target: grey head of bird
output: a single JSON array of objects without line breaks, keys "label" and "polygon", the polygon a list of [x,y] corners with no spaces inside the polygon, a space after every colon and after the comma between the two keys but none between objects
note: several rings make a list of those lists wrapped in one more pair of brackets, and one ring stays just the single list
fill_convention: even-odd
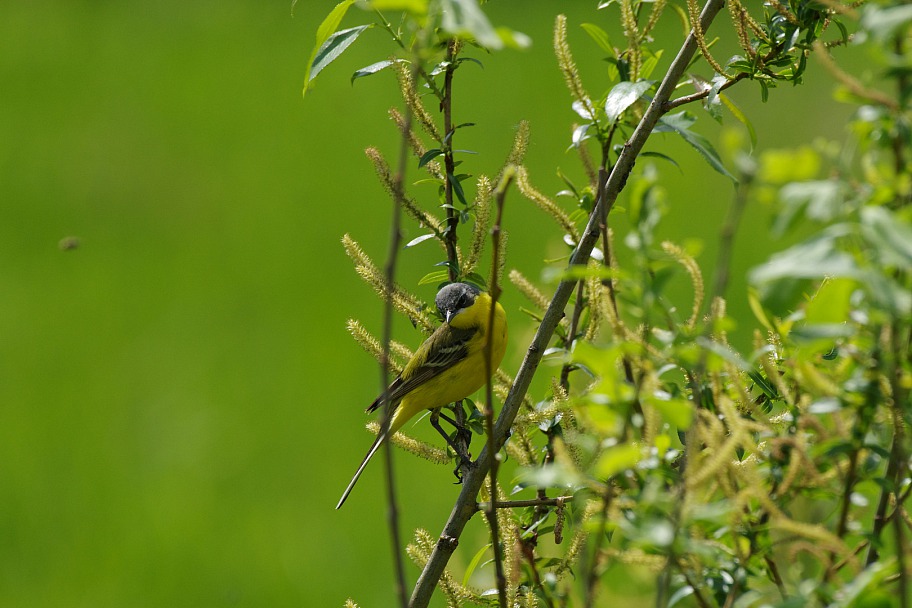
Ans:
[{"label": "grey head of bird", "polygon": [[476,297],[481,293],[479,289],[471,285],[464,283],[452,283],[443,287],[436,296],[435,301],[438,310],[447,323],[457,315],[474,304]]}]

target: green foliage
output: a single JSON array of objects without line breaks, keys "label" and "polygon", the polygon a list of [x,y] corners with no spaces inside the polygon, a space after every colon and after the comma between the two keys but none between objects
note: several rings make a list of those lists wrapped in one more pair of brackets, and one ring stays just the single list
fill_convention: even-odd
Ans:
[{"label": "green foliage", "polygon": [[[613,594],[607,564],[649,574],[658,606],[907,606],[911,525],[904,503],[911,491],[907,426],[912,420],[912,239],[908,62],[909,18],[905,6],[865,7],[860,18],[850,6],[805,1],[771,2],[759,10],[728,1],[732,34],[743,52],[720,64],[712,55],[693,0],[674,10],[689,17],[696,44],[713,73],[710,80],[692,74],[659,86],[650,78],[668,48],[657,48],[651,35],[667,3],[623,0],[598,5],[617,12],[626,47],[615,47],[605,28],[589,22],[582,26],[610,64],[603,94],[592,95],[583,83],[568,42],[566,18],[557,17],[554,50],[581,124],[573,125],[571,140],[588,180],[580,186],[562,174],[561,204],[536,188],[522,162],[527,134],[520,130],[506,166],[520,193],[551,217],[566,245],[578,248],[605,193],[604,176],[621,161],[625,143],[639,131],[648,105],[661,102],[662,115],[650,132],[677,135],[734,184],[730,215],[720,230],[720,257],[709,293],[695,259],[685,249],[656,236],[675,194],[665,190],[657,166],[643,161],[625,175],[623,207],[612,208],[590,262],[544,269],[543,277],[576,284],[575,296],[544,358],[555,372],[547,388],[521,410],[503,450],[519,466],[514,482],[484,489],[478,500],[501,503],[488,546],[475,547],[462,584],[447,572],[439,585],[451,604],[488,604],[499,594],[502,605],[590,605]],[[474,200],[466,190],[470,175],[456,172],[455,126],[450,122],[453,79],[468,43],[496,50],[505,40],[474,3],[429,3],[426,19],[407,19],[409,36],[381,21],[408,56],[407,64],[376,64],[364,74],[396,66],[406,109],[433,144],[427,148],[412,129],[403,129],[403,143],[438,187],[443,229],[414,239],[407,247],[436,238],[447,255],[418,284],[463,280],[486,283],[476,272],[494,191],[487,177],[479,177]],[[729,169],[709,139],[697,131],[697,116],[678,107],[699,101],[711,119],[722,122],[725,108],[748,131],[752,150],[760,139],[748,117],[722,92],[741,82],[759,82],[764,101],[779,83],[801,84],[811,55],[816,55],[857,107],[851,145],[807,147],[763,155],[759,163],[743,150]],[[744,205],[764,201],[777,206],[772,236],[803,234],[751,271],[750,303],[758,323],[751,352],[737,352],[727,332],[756,321],[729,317],[726,306],[731,245]],[[882,93],[837,68],[827,49],[852,42],[873,45],[890,61],[882,67],[896,93]],[[469,575],[484,571],[488,547],[497,566],[510,565],[494,592],[472,589]],[[548,298],[520,273],[510,272],[510,280],[531,302],[533,318],[547,316]],[[419,530],[408,553],[423,568],[435,553],[430,535]],[[445,121],[441,130],[414,92],[417,80],[438,103]],[[465,254],[456,245],[455,232],[475,215],[472,252]],[[669,284],[682,279],[692,284],[693,299],[685,305],[671,300]],[[455,407],[453,414],[480,433],[480,409]],[[697,92],[668,100],[659,94],[691,83]],[[502,260],[495,260],[487,285],[498,287]],[[510,379],[500,374],[496,391],[502,398],[510,388]],[[407,209],[409,201],[395,184],[390,194]],[[629,227],[622,235],[613,219],[624,213]],[[561,543],[565,526],[573,532],[569,543]],[[627,248],[618,257],[615,240]]]}]

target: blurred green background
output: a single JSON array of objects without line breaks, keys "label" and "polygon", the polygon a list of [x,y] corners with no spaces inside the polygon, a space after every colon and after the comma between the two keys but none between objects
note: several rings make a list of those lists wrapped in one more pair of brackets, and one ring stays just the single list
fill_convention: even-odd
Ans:
[{"label": "blurred green background", "polygon": [[[342,511],[332,508],[370,441],[362,411],[379,389],[377,366],[346,335],[345,320],[353,316],[379,332],[380,305],[352,271],[338,241],[348,231],[380,262],[386,253],[389,204],[362,151],[372,144],[394,158],[398,139],[385,111],[398,100],[389,72],[349,84],[352,71],[387,56],[393,49],[380,30],[369,31],[301,97],[300,88],[316,28],[334,2],[301,0],[292,17],[290,3],[243,0],[135,2],[51,0],[0,3],[0,483],[0,606],[339,606],[350,595],[366,606],[392,605],[393,590],[380,465],[371,467]],[[587,84],[596,96],[606,88],[600,52],[578,26],[589,20],[615,32],[616,10],[595,11],[596,2],[538,1],[487,3],[493,21],[531,35],[532,49],[481,55],[484,70],[468,63],[457,78],[456,121],[478,125],[460,132],[458,146],[481,152],[465,161],[466,172],[492,174],[500,167],[521,118],[532,122],[529,173],[541,191],[552,194],[563,188],[555,169],[581,179],[575,156],[565,152],[574,115],[550,48],[555,11],[568,13],[570,37]],[[675,156],[683,170],[662,166],[671,212],[659,233],[680,242],[702,239],[704,271],[710,276],[718,230],[732,194],[731,185],[677,141],[663,135],[649,146]],[[820,134],[839,138],[848,110],[830,102],[829,83],[812,68],[808,86],[776,90],[766,106],[750,85],[733,93],[758,127],[761,149],[798,144]],[[438,533],[457,493],[450,470],[398,456],[403,534],[419,526]],[[543,260],[564,254],[559,235],[531,204],[512,193],[506,207],[510,263],[538,281]],[[768,209],[751,209],[738,240],[731,308],[743,315],[744,269],[765,258]],[[434,287],[415,285],[440,257],[429,243],[402,254],[401,282],[431,299]],[[533,329],[510,288],[505,297],[513,343],[503,367],[514,374]],[[651,579],[628,575],[617,595],[645,593]],[[682,28],[671,14],[659,34],[679,44]],[[395,334],[413,347],[421,338],[405,321],[398,321]],[[714,139],[720,128],[703,115],[700,129]],[[366,23],[371,17],[354,9],[343,25]],[[434,189],[418,186],[415,194],[433,205]],[[62,251],[59,241],[77,236],[80,247]],[[689,290],[681,282],[681,306],[688,306]],[[472,557],[458,552],[457,571]],[[421,234],[408,223],[406,239]]]}]

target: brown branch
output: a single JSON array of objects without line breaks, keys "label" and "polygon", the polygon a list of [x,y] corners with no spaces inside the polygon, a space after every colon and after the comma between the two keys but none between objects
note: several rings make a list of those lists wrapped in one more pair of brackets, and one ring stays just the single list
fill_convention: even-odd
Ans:
[{"label": "brown branch", "polygon": [[443,143],[445,168],[444,193],[446,208],[446,228],[444,232],[444,241],[447,253],[449,277],[450,281],[458,280],[457,266],[458,262],[456,243],[457,237],[456,232],[459,222],[458,216],[455,212],[453,197],[454,192],[455,168],[455,162],[452,143],[454,135],[452,121],[453,75],[456,68],[455,59],[458,49],[458,42],[455,38],[447,42],[447,52],[446,56],[447,66],[445,71],[443,95],[441,106],[444,116],[444,134]]},{"label": "brown branch", "polygon": [[[512,501],[494,501],[494,508],[499,509],[522,508],[544,506],[558,506],[563,504],[572,499],[572,496],[562,496],[553,498],[520,500]],[[476,510],[489,510],[491,506],[491,502],[481,502],[476,504]]]}]

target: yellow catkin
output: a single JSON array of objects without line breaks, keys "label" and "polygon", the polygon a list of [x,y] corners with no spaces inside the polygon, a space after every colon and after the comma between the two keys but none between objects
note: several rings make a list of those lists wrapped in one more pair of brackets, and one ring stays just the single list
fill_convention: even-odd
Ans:
[{"label": "yellow catkin", "polygon": [[[603,299],[605,289],[600,279],[594,273],[586,278],[586,289],[588,296],[588,303],[589,319],[584,334],[584,340],[591,343],[598,335],[601,328],[605,305]],[[596,270],[599,266],[599,263],[590,259],[589,267]]]},{"label": "yellow catkin", "polygon": [[639,77],[639,72],[642,59],[642,52],[640,46],[640,33],[638,28],[633,0],[621,0],[620,5],[621,21],[625,35],[627,38],[627,48],[626,52],[629,66],[630,80],[635,82]]},{"label": "yellow catkin", "polygon": [[584,88],[567,40],[567,27],[565,15],[558,15],[555,24],[553,43],[559,67],[564,77],[565,82],[573,98],[583,106],[590,117],[594,118],[596,114],[593,103]]},{"label": "yellow catkin", "polygon": [[493,186],[490,179],[482,174],[477,181],[475,204],[473,206],[475,219],[469,251],[463,264],[463,272],[467,274],[475,272],[482,255],[483,249],[489,233],[488,226],[490,219],[491,206],[493,193]]},{"label": "yellow catkin", "polygon": [[603,503],[599,500],[589,500],[585,505],[581,519],[577,526],[577,530],[571,540],[566,552],[554,572],[556,576],[560,577],[564,572],[573,567],[582,550],[589,533],[589,522],[601,512]]},{"label": "yellow catkin", "polygon": [[755,58],[757,54],[752,45],[747,29],[747,22],[746,20],[747,12],[738,0],[730,0],[726,3],[733,26],[736,32],[740,47],[747,57],[751,59]]},{"label": "yellow catkin", "polygon": [[519,190],[523,195],[534,203],[541,209],[547,213],[555,220],[564,232],[570,235],[574,242],[579,242],[579,231],[568,214],[549,198],[534,188],[529,181],[528,173],[524,167],[518,167],[516,173],[516,183]]},{"label": "yellow catkin", "polygon": [[661,246],[665,252],[675,259],[675,261],[683,267],[689,276],[694,293],[691,314],[689,318],[685,324],[687,328],[693,329],[699,317],[705,295],[703,278],[699,266],[694,258],[687,253],[684,249],[669,241],[664,241]]},{"label": "yellow catkin", "polygon": [[[411,129],[406,132],[406,123],[405,118],[398,109],[392,108],[389,111],[389,115],[396,125],[400,133],[407,138],[414,155],[420,159],[427,151],[426,147]],[[432,176],[438,179],[443,180],[443,175],[439,161],[431,160],[424,165],[425,170]]]},{"label": "yellow catkin", "polygon": [[688,0],[686,2],[691,22],[692,31],[703,56],[713,69],[728,80],[732,80],[733,76],[727,74],[719,63],[715,59],[710,52],[705,37],[700,19],[700,9],[696,0]]},{"label": "yellow catkin", "polygon": [[[346,252],[355,265],[355,272],[369,284],[382,299],[386,296],[386,280],[384,275],[356,241],[346,233],[341,241]],[[392,303],[395,309],[409,318],[417,326],[429,335],[435,329],[435,325],[430,316],[424,309],[423,304],[420,299],[404,290],[400,285],[394,283],[391,295]]]},{"label": "yellow catkin", "polygon": [[[428,228],[436,235],[439,242],[443,247],[443,222],[434,216],[423,210],[414,199],[403,194],[400,198],[400,203],[406,214],[418,223],[420,227]],[[396,197],[392,175],[388,164],[379,151],[373,147],[365,149],[365,153],[373,165],[379,180],[390,197],[395,199]]]},{"label": "yellow catkin", "polygon": [[[449,570],[445,569],[438,583],[438,587],[445,595],[448,607],[457,608],[468,603],[476,603],[481,598],[479,593],[458,583]],[[435,540],[426,530],[418,528],[415,532],[415,540],[406,547],[406,553],[419,568],[423,569],[429,560],[435,546]]]},{"label": "yellow catkin", "polygon": [[536,455],[537,451],[527,433],[524,425],[516,421],[512,430],[511,440],[505,445],[505,449],[509,457],[514,460],[521,466],[534,466],[536,463]]},{"label": "yellow catkin", "polygon": [[788,22],[793,25],[800,25],[798,18],[790,11],[788,7],[784,5],[778,0],[768,0],[769,4],[774,7],[779,14],[785,17]]},{"label": "yellow catkin", "polygon": [[432,117],[422,103],[412,78],[411,67],[404,63],[395,63],[394,65],[398,78],[400,87],[400,91],[406,104],[412,112],[415,122],[420,125],[424,132],[436,142],[441,143],[443,139]]},{"label": "yellow catkin", "polygon": [[[346,324],[348,330],[356,342],[369,354],[379,361],[382,361],[382,354],[383,350],[379,340],[366,330],[360,322],[354,319],[349,319]],[[392,373],[397,374],[401,372],[404,367],[403,361],[409,360],[412,355],[411,351],[401,343],[395,341],[391,341],[390,346],[390,351],[391,355],[389,368]]]},{"label": "yellow catkin", "polygon": [[527,298],[532,304],[542,311],[546,310],[549,304],[548,298],[542,293],[519,271],[514,269],[510,271],[508,278],[521,294]]},{"label": "yellow catkin", "polygon": [[[437,447],[411,437],[399,431],[392,436],[391,440],[394,445],[410,453],[436,464],[448,464],[451,460],[446,451]],[[376,436],[380,430],[380,423],[376,421],[372,421],[366,424],[367,430]]]},{"label": "yellow catkin", "polygon": [[509,167],[522,165],[528,147],[530,135],[530,123],[525,120],[521,120],[517,127],[510,153],[508,155],[503,165],[497,175],[495,182],[499,183],[505,174]]},{"label": "yellow catkin", "polygon": [[652,9],[646,24],[642,30],[641,39],[644,39],[653,29],[657,23],[666,5],[666,0],[655,0],[652,4]]}]

